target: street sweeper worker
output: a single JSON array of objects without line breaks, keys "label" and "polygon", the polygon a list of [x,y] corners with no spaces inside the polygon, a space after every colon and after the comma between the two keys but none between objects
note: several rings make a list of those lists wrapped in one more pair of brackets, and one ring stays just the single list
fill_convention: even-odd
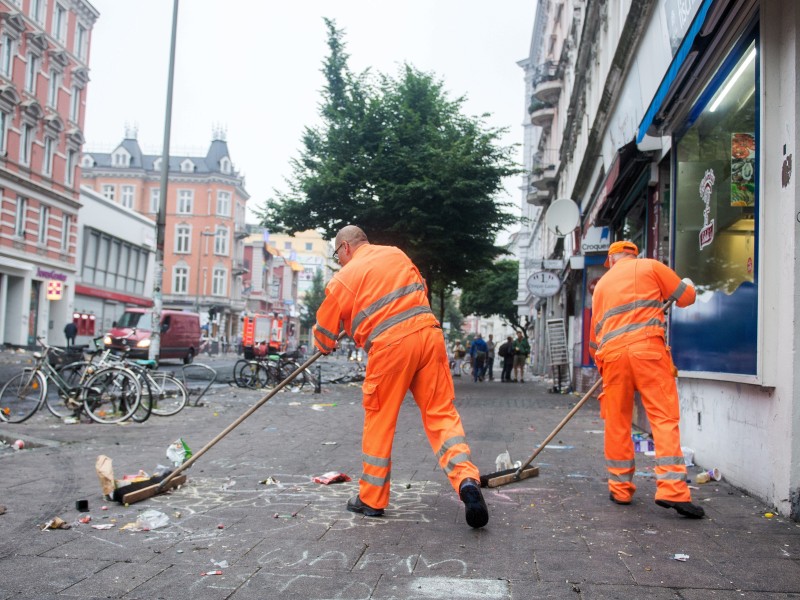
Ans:
[{"label": "street sweeper worker", "polygon": [[365,415],[362,438],[362,474],[359,481],[359,493],[347,502],[347,509],[371,517],[381,516],[389,503],[392,446],[399,410],[405,395],[410,390],[421,412],[424,429],[440,466],[464,504],[467,523],[476,529],[488,523],[488,511],[480,490],[479,471],[472,462],[461,419],[453,403],[455,394],[442,330],[429,305],[426,284],[417,268],[403,251],[395,247],[370,244],[363,230],[353,224],[342,228],[336,235],[334,257],[342,267],[327,284],[324,299],[317,312],[313,335],[316,348],[326,355],[335,349],[339,331],[344,330],[369,356],[362,390]]},{"label": "street sweeper worker", "polygon": [[638,391],[652,428],[656,457],[655,473],[657,486],[655,501],[659,506],[676,509],[679,514],[691,518],[703,518],[704,509],[692,503],[686,480],[686,468],[681,445],[679,426],[679,401],[671,356],[665,341],[664,302],[672,298],[679,308],[695,302],[696,291],[690,280],[680,278],[673,270],[657,260],[638,257],[637,245],[629,241],[618,241],[611,244],[605,265],[611,269],[598,281],[593,295],[590,349],[602,378],[601,417],[605,419],[605,438],[604,443],[610,500],[618,504],[630,504],[636,489],[633,479],[635,469],[633,440],[631,436],[634,392]]}]

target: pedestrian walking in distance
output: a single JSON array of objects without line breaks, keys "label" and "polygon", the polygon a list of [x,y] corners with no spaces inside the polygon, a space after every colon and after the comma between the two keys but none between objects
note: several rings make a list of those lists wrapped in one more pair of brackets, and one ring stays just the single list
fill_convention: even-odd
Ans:
[{"label": "pedestrian walking in distance", "polygon": [[680,278],[673,270],[655,259],[637,258],[639,250],[630,240],[611,243],[605,265],[611,268],[598,282],[593,295],[590,340],[590,351],[597,365],[603,381],[603,392],[600,397],[601,418],[605,419],[605,435],[604,444],[610,500],[618,504],[631,504],[636,488],[633,479],[635,470],[633,441],[631,437],[634,391],[639,392],[652,429],[655,445],[656,461],[655,472],[657,488],[654,502],[665,508],[674,508],[682,516],[699,519],[704,516],[703,508],[692,503],[690,491],[686,482],[686,468],[681,445],[679,426],[679,400],[671,355],[665,343],[665,321],[663,306],[668,299],[673,299],[679,308],[694,304],[696,292],[691,280]]},{"label": "pedestrian walking in distance", "polygon": [[488,524],[488,511],[480,489],[478,469],[472,462],[461,420],[453,402],[455,396],[443,332],[429,305],[426,284],[417,268],[404,252],[395,247],[370,244],[363,230],[353,224],[342,228],[336,235],[334,257],[342,266],[326,286],[326,295],[317,312],[313,334],[315,346],[325,355],[335,350],[341,327],[368,356],[362,399],[365,415],[362,437],[362,474],[359,481],[359,494],[347,501],[347,509],[371,517],[382,516],[389,503],[390,494],[391,452],[399,410],[406,393],[410,390],[422,414],[423,425],[438,462],[465,506],[466,521],[471,527],[478,528]]},{"label": "pedestrian walking in distance", "polygon": [[64,328],[64,332],[66,339],[66,343],[67,347],[74,346],[75,344],[75,340],[78,330],[78,329],[74,322],[71,321],[66,324]]}]

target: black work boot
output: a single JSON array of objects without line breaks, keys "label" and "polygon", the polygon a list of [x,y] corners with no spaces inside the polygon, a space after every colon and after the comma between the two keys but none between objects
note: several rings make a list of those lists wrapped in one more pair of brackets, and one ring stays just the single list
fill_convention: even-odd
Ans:
[{"label": "black work boot", "polygon": [[678,502],[656,499],[655,502],[660,506],[666,508],[673,508],[681,515],[688,518],[699,519],[704,517],[705,513],[703,508],[690,502]]},{"label": "black work boot", "polygon": [[459,487],[459,494],[460,498],[465,505],[465,511],[466,521],[468,525],[474,528],[480,528],[486,525],[489,519],[488,510],[480,489],[480,483],[474,479],[468,478],[462,481]]},{"label": "black work boot", "polygon": [[347,505],[347,510],[352,512],[359,513],[369,517],[378,517],[384,515],[384,509],[375,509],[363,503],[358,495],[356,495],[348,500]]}]

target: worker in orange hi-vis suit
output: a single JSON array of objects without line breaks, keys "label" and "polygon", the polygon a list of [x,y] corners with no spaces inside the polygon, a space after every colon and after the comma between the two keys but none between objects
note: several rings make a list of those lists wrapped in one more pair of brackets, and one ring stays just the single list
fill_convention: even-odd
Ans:
[{"label": "worker in orange hi-vis suit", "polygon": [[368,353],[366,377],[362,388],[365,417],[362,439],[362,474],[359,481],[359,494],[347,501],[348,510],[372,517],[381,516],[389,503],[392,446],[400,406],[409,389],[421,411],[423,425],[439,464],[464,503],[467,524],[476,529],[488,523],[488,511],[480,489],[478,468],[472,463],[460,417],[453,403],[455,395],[443,333],[429,305],[426,285],[416,266],[402,251],[395,247],[370,244],[362,229],[349,224],[336,234],[334,258],[343,266],[326,286],[326,297],[318,309],[313,334],[316,348],[326,355],[335,349],[339,332],[343,330]]},{"label": "worker in orange hi-vis suit", "polygon": [[618,241],[610,245],[606,266],[611,268],[598,282],[593,294],[590,351],[596,362],[603,381],[603,392],[601,396],[601,417],[605,419],[605,454],[611,502],[630,505],[636,489],[633,479],[635,468],[633,442],[631,438],[634,392],[638,391],[652,428],[656,454],[656,504],[666,508],[675,508],[678,513],[689,518],[703,518],[704,509],[692,503],[686,480],[686,468],[681,446],[679,426],[679,400],[671,356],[665,341],[664,302],[671,299],[681,308],[694,303],[696,292],[691,280],[680,278],[673,270],[655,259],[637,258],[638,247],[630,241]]}]

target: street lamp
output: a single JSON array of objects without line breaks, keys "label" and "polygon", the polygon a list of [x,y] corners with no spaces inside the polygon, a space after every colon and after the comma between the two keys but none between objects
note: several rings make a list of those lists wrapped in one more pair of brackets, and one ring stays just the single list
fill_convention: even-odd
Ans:
[{"label": "street lamp", "polygon": [[196,281],[196,312],[199,313],[200,311],[200,285],[201,257],[202,254],[200,246],[202,245],[202,237],[213,237],[216,235],[214,232],[206,231],[201,231],[199,240],[198,249]]}]

